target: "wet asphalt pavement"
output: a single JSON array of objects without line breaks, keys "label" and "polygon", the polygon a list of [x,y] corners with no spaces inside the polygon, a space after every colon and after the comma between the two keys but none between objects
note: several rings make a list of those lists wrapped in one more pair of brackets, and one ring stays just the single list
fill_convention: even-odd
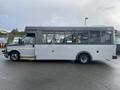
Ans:
[{"label": "wet asphalt pavement", "polygon": [[80,63],[75,64],[70,61],[41,61],[39,62],[29,61],[13,62],[9,60],[6,60],[0,53],[0,90],[120,90],[120,59],[119,59],[115,61],[94,62],[90,64],[85,65],[79,64]]}]

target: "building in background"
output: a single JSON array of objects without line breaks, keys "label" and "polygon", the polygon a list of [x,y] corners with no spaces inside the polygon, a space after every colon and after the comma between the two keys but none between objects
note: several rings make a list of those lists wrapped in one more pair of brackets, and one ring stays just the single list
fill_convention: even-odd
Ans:
[{"label": "building in background", "polygon": [[115,34],[116,38],[116,44],[120,44],[120,31],[118,30],[116,30],[116,36]]},{"label": "building in background", "polygon": [[116,30],[116,31],[115,35],[116,33],[115,37],[116,37],[115,39],[116,43],[115,41],[116,45],[116,51],[117,55],[120,55],[120,31],[118,30]]}]

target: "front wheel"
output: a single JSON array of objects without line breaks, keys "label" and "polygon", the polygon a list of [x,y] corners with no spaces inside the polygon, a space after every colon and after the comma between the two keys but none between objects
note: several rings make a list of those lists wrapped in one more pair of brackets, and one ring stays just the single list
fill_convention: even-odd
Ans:
[{"label": "front wheel", "polygon": [[87,54],[80,54],[78,58],[78,61],[83,64],[91,63],[90,62],[90,56]]},{"label": "front wheel", "polygon": [[15,61],[21,60],[20,59],[20,54],[17,52],[11,52],[10,55],[10,60]]}]

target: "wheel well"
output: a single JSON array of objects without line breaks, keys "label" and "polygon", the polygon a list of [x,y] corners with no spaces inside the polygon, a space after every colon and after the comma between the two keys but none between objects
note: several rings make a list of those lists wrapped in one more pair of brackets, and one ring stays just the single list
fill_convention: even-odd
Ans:
[{"label": "wheel well", "polygon": [[89,57],[91,61],[92,59],[92,57],[90,53],[85,51],[81,52],[79,52],[76,57],[76,60],[78,60],[79,56],[82,54],[87,54]]},{"label": "wheel well", "polygon": [[9,55],[14,52],[18,53],[20,56],[20,52],[16,50],[13,50],[8,53]]}]

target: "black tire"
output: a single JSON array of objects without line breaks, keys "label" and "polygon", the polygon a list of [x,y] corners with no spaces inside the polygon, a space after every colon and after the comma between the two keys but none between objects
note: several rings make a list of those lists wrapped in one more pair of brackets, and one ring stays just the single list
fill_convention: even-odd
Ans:
[{"label": "black tire", "polygon": [[78,60],[81,64],[85,64],[90,63],[91,59],[89,55],[87,54],[81,54],[78,56]]},{"label": "black tire", "polygon": [[20,54],[17,52],[11,52],[10,55],[10,60],[15,61],[21,60],[20,59]]}]

